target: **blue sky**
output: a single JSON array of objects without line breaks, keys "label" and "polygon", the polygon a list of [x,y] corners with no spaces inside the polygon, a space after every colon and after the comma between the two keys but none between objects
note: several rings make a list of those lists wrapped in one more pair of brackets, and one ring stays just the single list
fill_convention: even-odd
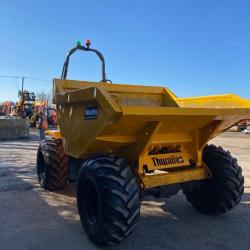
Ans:
[{"label": "blue sky", "polygon": [[[10,75],[31,76],[50,80],[54,77],[60,77],[62,67],[66,52],[75,45],[77,40],[91,39],[93,47],[102,51],[106,59],[108,78],[117,83],[141,84],[167,86],[179,96],[189,96],[228,93],[232,92],[247,98],[250,98],[250,2],[246,0],[208,1],[173,0],[151,1],[122,0],[62,1],[2,0],[0,7],[0,75]],[[94,55],[79,53],[72,57],[69,69],[69,78],[76,79],[100,81],[100,65]],[[15,99],[17,95],[17,90],[20,85],[20,80],[0,78],[0,100]],[[44,82],[26,79],[25,87],[32,91],[51,90],[51,82]]]}]

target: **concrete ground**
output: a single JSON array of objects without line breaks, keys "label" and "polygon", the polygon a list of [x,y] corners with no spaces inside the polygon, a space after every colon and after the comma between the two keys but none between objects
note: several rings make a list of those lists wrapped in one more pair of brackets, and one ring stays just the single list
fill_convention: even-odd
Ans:
[{"label": "concrete ground", "polygon": [[[40,188],[37,182],[35,169],[36,151],[38,144],[38,138],[34,130],[29,140],[7,141],[0,141],[0,249],[2,250],[57,249],[63,250],[98,249],[88,239],[79,222],[73,186],[68,185],[63,191],[56,193],[47,192]],[[230,132],[217,138],[212,142],[231,151],[233,155],[237,157],[245,175],[245,194],[240,204],[232,211],[226,214],[213,217],[200,214],[194,210],[181,193],[168,199],[156,200],[150,197],[141,206],[141,217],[138,227],[129,238],[120,245],[111,249],[144,249],[227,249],[250,249],[250,155],[250,135]]]}]

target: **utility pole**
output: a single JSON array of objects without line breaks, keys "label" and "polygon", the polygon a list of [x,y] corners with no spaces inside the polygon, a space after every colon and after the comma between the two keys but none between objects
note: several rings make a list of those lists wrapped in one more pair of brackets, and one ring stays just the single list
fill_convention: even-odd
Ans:
[{"label": "utility pole", "polygon": [[25,77],[22,77],[22,95],[24,90],[23,87],[24,89],[24,81]]}]

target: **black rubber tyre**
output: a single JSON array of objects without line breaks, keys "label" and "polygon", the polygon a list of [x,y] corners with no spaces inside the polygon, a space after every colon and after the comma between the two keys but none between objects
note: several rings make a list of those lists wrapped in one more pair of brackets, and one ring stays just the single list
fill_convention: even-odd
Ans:
[{"label": "black rubber tyre", "polygon": [[186,196],[188,201],[199,211],[206,214],[213,214],[224,213],[234,207],[239,203],[244,192],[244,178],[242,175],[242,169],[238,164],[236,159],[232,157],[230,153],[225,151],[221,147],[217,147],[213,145],[208,145],[204,148],[203,155],[203,159],[204,161],[211,171],[213,176],[210,180],[202,181],[198,188],[197,186],[193,189],[183,189],[184,193]]},{"label": "black rubber tyre", "polygon": [[68,176],[68,156],[64,152],[62,142],[61,140],[48,139],[41,141],[41,142],[38,148],[37,155],[37,172],[38,180],[41,186],[46,189],[51,191],[58,190],[64,187],[67,182]]},{"label": "black rubber tyre", "polygon": [[77,199],[78,209],[82,225],[91,241],[98,245],[113,245],[119,243],[124,239],[136,228],[139,217],[140,209],[140,196],[138,183],[130,168],[123,159],[117,159],[106,157],[99,157],[94,159],[88,160],[83,164],[78,177],[77,186]]}]

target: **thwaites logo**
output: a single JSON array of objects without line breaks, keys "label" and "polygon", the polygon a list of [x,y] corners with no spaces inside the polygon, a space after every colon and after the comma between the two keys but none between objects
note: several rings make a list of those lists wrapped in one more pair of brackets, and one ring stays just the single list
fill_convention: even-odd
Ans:
[{"label": "thwaites logo", "polygon": [[154,164],[154,166],[165,166],[170,165],[183,164],[184,162],[184,160],[182,156],[172,156],[168,157],[162,158],[153,157],[151,158]]},{"label": "thwaites logo", "polygon": [[93,119],[97,119],[98,113],[98,107],[86,107],[84,110],[84,119],[86,120]]}]

